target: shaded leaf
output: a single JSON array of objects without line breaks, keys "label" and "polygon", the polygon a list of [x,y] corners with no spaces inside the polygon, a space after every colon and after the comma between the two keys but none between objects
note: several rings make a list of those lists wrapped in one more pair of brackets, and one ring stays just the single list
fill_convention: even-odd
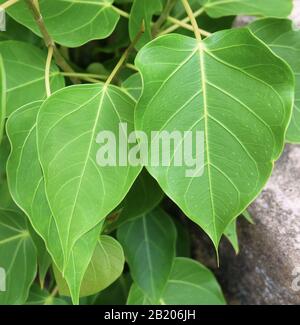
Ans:
[{"label": "shaded leaf", "polygon": [[133,284],[130,291],[127,304],[132,305],[139,305],[137,304],[145,305],[149,304],[172,305],[222,305],[226,303],[221,290],[212,272],[198,262],[191,259],[183,258],[175,258],[171,273],[170,274],[163,292],[157,301],[151,301],[139,288],[136,284]]},{"label": "shaded leaf", "polygon": [[30,290],[29,296],[26,305],[66,305],[68,304],[64,299],[53,296],[47,290],[43,289],[41,289],[38,285],[34,284]]},{"label": "shaded leaf", "polygon": [[148,296],[155,301],[161,294],[170,272],[175,255],[176,235],[176,229],[171,219],[163,210],[157,208],[152,211],[138,217],[131,221],[126,223],[119,228],[117,234],[118,239],[122,245],[125,253],[125,256],[130,268],[132,278],[145,293]]},{"label": "shaded leaf", "polygon": [[0,143],[1,143],[3,135],[4,126],[6,114],[6,76],[2,56],[0,53]]}]

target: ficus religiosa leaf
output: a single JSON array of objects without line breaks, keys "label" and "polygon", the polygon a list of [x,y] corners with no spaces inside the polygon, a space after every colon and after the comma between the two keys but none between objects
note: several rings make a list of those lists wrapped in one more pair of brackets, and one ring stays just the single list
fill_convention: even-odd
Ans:
[{"label": "ficus religiosa leaf", "polygon": [[6,115],[6,77],[3,60],[1,54],[0,55],[0,143],[1,143],[3,135],[5,119]]},{"label": "ficus religiosa leaf", "polygon": [[236,254],[240,253],[239,252],[239,246],[237,230],[237,220],[235,219],[228,225],[224,232],[225,237],[228,239],[234,249]]},{"label": "ficus religiosa leaf", "polygon": [[[166,194],[177,203],[187,216],[203,228],[212,240],[217,249],[221,237],[226,228],[249,204],[260,192],[271,174],[274,162],[282,152],[286,130],[290,119],[294,93],[294,79],[291,69],[246,28],[216,33],[202,41],[180,35],[172,34],[160,37],[146,45],[138,54],[135,62],[142,75],[144,88],[143,93],[137,105],[135,119],[136,129],[145,131],[149,139],[153,131],[178,131],[184,136],[180,142],[173,138],[175,149],[166,159],[168,164],[160,163],[158,167],[148,163],[147,169],[158,182]],[[188,157],[184,157],[182,166],[178,167],[178,158],[183,159],[178,148],[184,146],[187,141],[196,158],[193,163]],[[162,163],[160,145],[158,154],[149,147],[149,156],[159,157]],[[193,140],[187,135],[186,131],[192,131],[195,136]],[[142,139],[141,146],[147,145]],[[156,134],[155,139],[160,139]]]},{"label": "ficus religiosa leaf", "polygon": [[127,304],[132,305],[147,305],[151,304],[170,305],[225,305],[225,300],[221,290],[212,272],[198,262],[187,258],[178,257],[174,259],[173,266],[164,288],[161,294],[157,300],[152,300],[134,283],[132,286],[128,297]]},{"label": "ficus religiosa leaf", "polygon": [[[5,72],[6,72],[7,94],[6,115],[8,116],[15,110],[22,106],[31,102],[46,98],[45,79],[45,73],[46,55],[43,51],[29,43],[27,43],[16,41],[5,41],[0,43],[0,52],[3,59]],[[50,82],[52,91],[62,88],[64,85],[64,78],[59,75],[59,69],[52,63],[50,73]]]},{"label": "ficus religiosa leaf", "polygon": [[[113,32],[120,16],[113,5],[113,0],[96,0],[92,1],[64,0],[40,0],[39,3],[40,10],[47,29],[54,41],[62,45],[70,47],[77,47],[82,45],[93,39],[102,39],[107,37]],[[7,10],[8,14],[17,21],[30,29],[40,36],[39,30],[26,3],[26,0],[23,0],[18,3]],[[1,4],[7,0],[0,0]]]},{"label": "ficus religiosa leaf", "polygon": [[134,0],[131,10],[129,21],[129,34],[132,41],[141,30],[143,22],[145,30],[143,34],[136,45],[136,48],[140,49],[144,45],[153,39],[152,34],[152,18],[154,14],[159,13],[162,9],[162,0]]},{"label": "ficus religiosa leaf", "polygon": [[276,54],[287,62],[293,70],[295,76],[296,84],[294,106],[292,117],[286,136],[286,141],[293,143],[300,143],[300,64],[299,60],[300,50],[300,30],[293,30],[292,21],[285,19],[279,19],[267,18],[265,19],[258,20],[249,25],[249,27],[253,33],[268,45],[272,50]]},{"label": "ficus religiosa leaf", "polygon": [[[99,238],[92,258],[83,278],[80,293],[81,297],[93,295],[105,289],[120,277],[123,271],[125,260],[123,250],[120,244],[112,237],[103,235]],[[64,296],[69,296],[69,290],[67,284],[58,270],[54,268],[55,277],[57,282],[60,294]]]},{"label": "ficus religiosa leaf", "polygon": [[0,305],[15,304],[24,304],[28,296],[29,289],[36,275],[37,267],[36,249],[30,235],[28,228],[26,217],[21,211],[4,209],[0,208],[0,287]]},{"label": "ficus religiosa leaf", "polygon": [[170,272],[175,255],[176,235],[176,229],[170,217],[160,208],[157,208],[138,217],[131,221],[126,223],[119,228],[117,232],[117,237],[121,244],[124,250],[126,259],[130,268],[132,278],[147,296],[156,301],[161,295]]},{"label": "ficus religiosa leaf", "polygon": [[93,229],[82,235],[76,242],[72,248],[69,262],[65,258],[60,236],[54,219],[47,200],[44,184],[44,179],[38,157],[36,141],[36,119],[42,102],[38,101],[24,106],[14,112],[7,121],[7,133],[11,143],[11,153],[7,165],[7,174],[10,191],[14,200],[19,206],[28,216],[35,230],[44,240],[47,248],[57,267],[63,272],[72,294],[73,302],[78,303],[81,282],[87,267],[93,254],[100,231],[101,225],[98,225]]},{"label": "ficus religiosa leaf", "polygon": [[199,0],[208,15],[215,18],[224,16],[237,15],[242,15],[265,16],[276,17],[283,18],[288,16],[291,12],[293,5],[292,0],[240,0]]},{"label": "ficus religiosa leaf", "polygon": [[[130,147],[124,138],[125,133],[130,134],[133,130],[133,117],[135,102],[125,93],[117,87],[99,83],[92,85],[81,85],[68,87],[56,92],[43,103],[38,116],[37,125],[38,151],[44,175],[47,198],[56,223],[64,254],[65,263],[69,261],[70,253],[76,241],[101,222],[124,198],[141,170],[141,166],[133,167],[127,163],[127,151]],[[116,157],[110,150],[107,157],[102,157],[103,152],[107,152],[107,148],[116,148],[122,148]],[[103,136],[105,140],[109,131],[109,142],[103,147]]]}]

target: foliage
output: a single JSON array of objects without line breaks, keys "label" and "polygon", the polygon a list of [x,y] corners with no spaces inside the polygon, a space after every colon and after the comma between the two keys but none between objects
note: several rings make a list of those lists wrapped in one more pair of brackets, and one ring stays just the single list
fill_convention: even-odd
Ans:
[{"label": "foliage", "polygon": [[[214,0],[101,0],[87,1],[65,0],[22,0],[10,1],[0,0],[0,5],[7,10],[7,31],[0,34],[0,265],[6,272],[6,291],[0,291],[0,304],[42,304],[46,305],[83,304],[226,304],[223,293],[212,271],[193,259],[189,226],[190,219],[211,238],[217,257],[220,240],[225,236],[238,254],[237,218],[243,214],[252,223],[251,217],[246,209],[259,194],[270,177],[275,162],[280,156],[286,142],[300,143],[300,60],[300,35],[288,18],[292,8],[292,0],[238,0],[234,2]],[[144,138],[137,135],[142,130],[149,140],[153,131],[170,132],[203,132],[203,162],[187,176],[186,166],[175,164],[178,146],[171,147],[169,165],[146,164],[144,158],[153,155]],[[136,135],[138,144],[117,138],[119,164],[105,166],[98,163],[99,148],[102,141],[98,135],[101,130],[117,135],[126,123],[126,133]],[[255,15],[257,20],[243,28],[231,28],[235,15]],[[122,153],[139,150],[135,157],[141,164],[120,163]],[[199,143],[193,143],[191,150],[196,157],[201,155]],[[167,153],[161,147],[159,154]]]}]

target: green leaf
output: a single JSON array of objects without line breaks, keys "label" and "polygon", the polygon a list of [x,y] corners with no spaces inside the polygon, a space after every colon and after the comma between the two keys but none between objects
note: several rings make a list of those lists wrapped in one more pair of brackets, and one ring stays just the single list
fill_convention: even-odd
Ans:
[{"label": "green leaf", "polygon": [[264,16],[268,16],[277,17],[281,18],[286,17],[291,13],[293,6],[292,0],[228,0],[202,0],[204,10],[212,17],[218,17],[234,15],[243,15]]},{"label": "green leaf", "polygon": [[[101,236],[98,242],[90,263],[86,271],[81,285],[80,292],[81,297],[93,295],[105,289],[113,283],[118,278],[119,278],[123,271],[125,260],[123,250],[120,244],[114,238],[107,236]],[[66,282],[62,277],[61,273],[54,268],[55,277],[57,282],[60,294],[65,296],[69,296],[69,290]]]},{"label": "green leaf", "polygon": [[296,88],[294,106],[292,118],[286,135],[286,141],[293,143],[300,143],[300,64],[299,60],[300,50],[300,30],[293,30],[292,21],[269,18],[256,21],[248,26],[253,33],[268,45],[273,51],[277,55],[286,61],[290,66],[294,72],[296,83]]},{"label": "green leaf", "polygon": [[175,218],[174,217],[173,221],[176,227],[177,232],[176,251],[176,256],[179,257],[190,257],[191,255],[191,240],[189,230],[186,224],[182,222],[182,221]]},{"label": "green leaf", "polygon": [[152,34],[152,19],[153,15],[161,11],[162,9],[162,4],[161,0],[135,0],[133,3],[129,19],[129,34],[132,41],[141,30],[141,28],[144,21],[145,31],[138,42],[135,48],[139,49],[153,39]]},{"label": "green leaf", "polygon": [[6,76],[2,56],[0,53],[0,143],[1,143],[3,136],[4,125],[5,121],[6,113]]},{"label": "green leaf", "polygon": [[164,194],[157,183],[149,174],[144,168],[143,170],[136,180],[128,193],[125,198],[121,203],[119,207],[121,211],[120,212],[116,221],[114,221],[110,224],[108,223],[108,231],[110,232],[121,226],[121,225],[149,212],[159,205],[163,198]]},{"label": "green leaf", "polygon": [[38,157],[36,142],[36,118],[42,102],[38,101],[24,106],[14,112],[9,118],[7,122],[7,133],[11,142],[12,150],[7,165],[7,173],[10,191],[15,201],[19,206],[28,216],[36,232],[44,239],[47,249],[58,268],[63,271],[66,280],[70,288],[74,302],[78,304],[80,284],[93,254],[100,231],[101,224],[86,233],[76,241],[71,251],[71,257],[68,262],[64,262],[64,253],[59,234],[55,221],[50,210],[45,191],[44,180]]},{"label": "green leaf", "polygon": [[30,290],[29,296],[26,305],[67,305],[68,303],[63,299],[52,296],[47,290],[43,289],[41,289],[38,285],[34,284]]},{"label": "green leaf", "polygon": [[[1,285],[0,296],[0,305],[24,304],[27,298],[29,291],[29,289],[36,275],[37,266],[36,253],[36,249],[30,235],[25,217],[21,212],[13,210],[6,210],[1,208],[0,211],[0,278]],[[4,282],[5,284],[3,289]]]},{"label": "green leaf", "polygon": [[[40,160],[44,174],[47,197],[58,231],[64,253],[65,263],[69,260],[70,253],[76,241],[90,230],[100,223],[124,198],[140,171],[142,167],[120,166],[99,166],[97,157],[101,146],[97,143],[99,131],[111,131],[115,135],[119,134],[119,123],[127,123],[129,135],[133,130],[133,117],[135,102],[117,87],[100,84],[67,87],[55,93],[44,102],[39,113],[37,124],[38,148]],[[118,148],[119,139],[115,139]],[[121,149],[126,149],[126,145]]]},{"label": "green leaf", "polygon": [[122,88],[137,101],[138,101],[142,92],[142,82],[141,75],[138,73],[136,73],[132,75],[122,83]]},{"label": "green leaf", "polygon": [[245,218],[250,224],[255,224],[255,223],[252,216],[249,212],[248,210],[244,210],[242,214]]},{"label": "green leaf", "polygon": [[184,131],[192,131],[195,136],[197,130],[203,134],[205,143],[189,144],[197,156],[197,164],[191,169],[185,165],[177,167],[174,162],[175,150],[168,167],[163,166],[153,167],[149,162],[147,169],[168,196],[177,203],[187,216],[203,228],[212,240],[217,248],[221,237],[229,223],[243,211],[260,192],[271,174],[274,162],[282,152],[285,134],[290,118],[293,99],[294,79],[288,65],[276,56],[246,28],[216,33],[199,44],[195,39],[184,36],[172,34],[161,37],[146,45],[139,53],[136,59],[136,64],[142,74],[144,90],[136,108],[136,129],[144,131],[150,139],[152,131],[180,131],[183,138]]},{"label": "green leaf", "polygon": [[144,215],[139,216],[132,221],[123,225],[118,229],[117,236],[124,249],[126,259],[130,268],[132,278],[145,293],[147,296],[156,301],[161,294],[170,272],[175,255],[176,235],[176,229],[171,219],[163,210],[156,208],[156,209]]},{"label": "green leaf", "polygon": [[[113,0],[96,0],[92,1],[64,0],[40,0],[39,5],[47,30],[56,43],[69,47],[78,47],[94,39],[103,39],[109,36],[113,31],[118,21],[120,16],[112,6]],[[10,7],[7,11],[10,16],[23,25],[27,27],[39,36],[40,34],[37,25],[33,19],[29,9],[24,0]],[[1,4],[7,0],[0,0]]]},{"label": "green leaf", "polygon": [[[0,52],[2,56],[6,73],[7,89],[7,106],[6,108],[7,116],[11,114],[16,109],[24,105],[34,101],[46,98],[45,81],[45,74],[46,54],[36,47],[30,44],[17,41],[5,41],[0,43]],[[52,63],[50,75],[51,85],[51,91],[58,90],[64,86],[64,79],[61,75],[60,77],[58,68]]]},{"label": "green leaf", "polygon": [[221,290],[212,272],[198,262],[191,259],[183,258],[175,258],[171,273],[170,274],[163,292],[157,301],[152,301],[146,297],[136,284],[133,284],[130,291],[127,303],[128,305],[147,304],[174,305],[222,305],[226,303]]}]

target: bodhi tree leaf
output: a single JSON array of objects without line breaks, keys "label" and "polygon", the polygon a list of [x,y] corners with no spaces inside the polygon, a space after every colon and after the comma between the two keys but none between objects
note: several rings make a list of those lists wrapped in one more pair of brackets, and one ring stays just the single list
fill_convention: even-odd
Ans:
[{"label": "bodhi tree leaf", "polygon": [[[6,107],[7,116],[11,114],[16,109],[24,105],[34,101],[46,98],[45,81],[45,74],[46,54],[36,47],[30,44],[17,41],[5,41],[0,43],[0,52],[2,56],[6,73],[7,89],[7,109]],[[52,63],[50,74],[51,90],[54,91],[64,87],[64,79],[61,75],[60,77],[58,68]]]},{"label": "bodhi tree leaf", "polygon": [[[125,260],[123,250],[120,244],[112,237],[103,235],[99,239],[90,263],[85,273],[80,290],[80,295],[81,297],[93,295],[105,289],[110,285],[118,278],[119,278],[123,271]],[[62,277],[60,271],[59,273],[55,267],[54,269],[55,277],[58,285],[60,294],[65,296],[69,296],[69,290],[67,284]]]},{"label": "bodhi tree leaf", "polygon": [[12,150],[7,165],[7,173],[10,191],[15,201],[19,206],[28,216],[35,230],[44,240],[47,248],[52,258],[59,269],[63,272],[70,289],[74,303],[78,303],[80,286],[84,274],[93,254],[100,231],[101,225],[97,225],[94,229],[82,235],[76,242],[71,252],[71,257],[68,263],[64,263],[64,253],[55,221],[50,210],[46,196],[42,171],[39,163],[36,142],[36,118],[42,102],[38,101],[24,106],[14,112],[9,118],[7,122],[7,131],[11,144]]},{"label": "bodhi tree leaf", "polygon": [[130,268],[132,278],[145,293],[148,296],[155,300],[160,296],[169,275],[175,255],[176,235],[176,229],[171,219],[163,210],[157,208],[152,211],[136,218],[132,221],[126,223],[119,228],[117,232],[117,237],[121,244],[124,250],[126,259]]},{"label": "bodhi tree leaf", "polygon": [[136,48],[139,49],[150,41],[152,40],[152,19],[153,15],[161,11],[162,9],[162,4],[161,0],[135,0],[133,3],[129,19],[129,34],[132,41],[141,30],[141,27],[144,21],[145,31],[137,43]]},{"label": "bodhi tree leaf", "polygon": [[229,241],[234,249],[236,254],[240,253],[239,252],[239,247],[237,231],[237,220],[235,219],[229,224],[225,230],[224,234],[225,236]]},{"label": "bodhi tree leaf", "polygon": [[1,209],[0,210],[0,287],[0,305],[7,304],[11,305],[12,304],[20,305],[25,303],[29,292],[29,289],[36,275],[37,264],[36,255],[36,249],[29,233],[26,218],[20,211]]},{"label": "bodhi tree leaf", "polygon": [[[117,87],[98,83],[93,85],[83,85],[67,87],[55,93],[44,102],[39,113],[37,124],[38,148],[40,160],[44,174],[47,197],[55,220],[64,253],[65,263],[69,260],[69,255],[76,241],[102,221],[123,199],[141,170],[141,166],[135,167],[129,166],[126,159],[129,146],[124,138],[126,129],[129,135],[133,130],[133,117],[135,102],[127,95]],[[117,159],[108,151],[108,157],[102,157],[103,152],[107,153],[107,148],[121,148],[126,153],[120,152]],[[110,136],[107,145],[103,145],[109,132]],[[115,140],[115,134],[120,136]]]},{"label": "bodhi tree leaf", "polygon": [[1,54],[0,55],[0,143],[1,143],[3,135],[4,124],[6,115],[6,77],[3,60]]},{"label": "bodhi tree leaf", "polygon": [[282,18],[286,17],[291,13],[293,6],[292,0],[227,0],[199,0],[202,4],[204,9],[210,16],[215,18],[224,16],[237,15],[269,16]]},{"label": "bodhi tree leaf", "polygon": [[[290,119],[294,92],[294,78],[288,65],[276,56],[246,28],[228,31],[218,32],[199,43],[195,39],[184,36],[171,34],[159,38],[146,45],[139,53],[136,59],[136,65],[142,74],[144,89],[136,109],[136,129],[144,131],[150,139],[152,130],[173,132],[175,130],[181,133],[181,140],[175,143],[176,147],[166,167],[161,162],[158,167],[148,164],[147,168],[151,175],[155,177],[166,194],[177,203],[187,216],[203,228],[213,241],[216,248],[223,233],[230,222],[241,213],[260,192],[271,174],[274,162],[282,152],[286,130]],[[193,169],[189,169],[190,162],[177,167],[174,161],[179,148],[183,144],[196,153]],[[185,144],[184,131],[200,132],[204,139],[204,144],[200,141],[189,141]],[[254,95],[249,97],[249,91]],[[141,140],[141,146],[146,144]]]},{"label": "bodhi tree leaf", "polygon": [[38,285],[34,284],[30,290],[29,296],[26,305],[68,305],[68,303],[63,299],[52,296],[49,292],[44,289],[41,289]]},{"label": "bodhi tree leaf", "polygon": [[221,290],[212,272],[198,262],[187,258],[177,257],[174,261],[172,269],[167,281],[164,289],[161,295],[157,301],[150,300],[139,288],[136,284],[133,284],[130,291],[127,304],[131,305],[144,304],[177,305],[223,305],[226,303]]},{"label": "bodhi tree leaf", "polygon": [[249,27],[253,33],[267,44],[274,52],[276,54],[287,62],[294,72],[296,82],[296,86],[294,106],[292,118],[286,135],[286,141],[293,143],[300,143],[300,64],[299,60],[300,50],[300,30],[293,30],[292,21],[268,18],[259,20],[249,25]]},{"label": "bodhi tree leaf", "polygon": [[[102,39],[108,37],[113,31],[118,21],[120,16],[113,5],[113,0],[94,0],[90,1],[80,0],[40,0],[39,5],[47,30],[55,42],[68,47],[77,47],[82,45],[93,39]],[[8,14],[21,24],[27,27],[40,36],[38,28],[25,1],[24,0],[7,9]],[[6,0],[0,0],[1,4]]]}]

